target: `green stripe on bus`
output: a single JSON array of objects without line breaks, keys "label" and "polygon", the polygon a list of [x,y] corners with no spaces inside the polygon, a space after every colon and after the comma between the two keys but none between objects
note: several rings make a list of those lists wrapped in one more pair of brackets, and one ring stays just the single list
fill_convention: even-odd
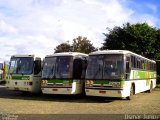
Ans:
[{"label": "green stripe on bus", "polygon": [[30,76],[12,76],[12,80],[29,80],[30,78]]},{"label": "green stripe on bus", "polygon": [[123,81],[122,79],[120,82],[121,85],[124,85],[125,83],[124,79]]},{"label": "green stripe on bus", "polygon": [[156,72],[147,71],[135,70],[131,70],[130,80],[131,79],[141,79],[152,78],[156,78]]},{"label": "green stripe on bus", "polygon": [[107,80],[94,80],[94,84],[109,84],[109,81]]},{"label": "green stripe on bus", "polygon": [[72,83],[74,81],[72,80],[63,80],[59,79],[61,80],[55,79],[53,80],[47,80],[49,84],[50,83]]},{"label": "green stripe on bus", "polygon": [[[121,82],[119,83],[123,84],[126,82],[124,80],[93,80],[93,84],[109,84],[109,82]],[[87,81],[86,80],[86,82],[87,82]]]}]

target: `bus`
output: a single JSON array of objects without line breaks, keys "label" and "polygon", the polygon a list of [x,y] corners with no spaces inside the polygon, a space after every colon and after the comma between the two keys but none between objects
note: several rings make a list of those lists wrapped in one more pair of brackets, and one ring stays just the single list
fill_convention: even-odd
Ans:
[{"label": "bus", "polygon": [[86,79],[86,84],[85,89],[86,95],[91,96],[113,97],[118,97],[123,98],[132,99],[135,93],[136,94],[145,91],[151,92],[154,87],[155,89],[156,83],[156,62],[152,60],[146,58],[130,51],[124,50],[101,50],[103,51],[98,51],[90,53],[88,59],[88,65],[87,67],[85,79]]},{"label": "bus", "polygon": [[6,79],[6,88],[10,90],[20,91],[24,93],[37,93],[41,92],[41,69],[42,71],[41,64],[41,59],[40,57],[36,57],[33,55],[14,55],[10,57],[9,68],[8,73]]},{"label": "bus", "polygon": [[1,61],[0,62],[0,82],[3,82],[5,78],[5,63]]},{"label": "bus", "polygon": [[84,80],[85,75],[87,60],[87,54],[76,52],[64,52],[60,53],[56,53],[51,55],[47,55],[44,60],[42,74],[42,82],[41,87],[43,95],[44,94],[64,94],[69,95],[84,94],[85,92],[85,78]]}]

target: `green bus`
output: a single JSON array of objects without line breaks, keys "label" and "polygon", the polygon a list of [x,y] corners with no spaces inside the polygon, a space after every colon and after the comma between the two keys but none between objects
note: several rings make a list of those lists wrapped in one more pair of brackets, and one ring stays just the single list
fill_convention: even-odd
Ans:
[{"label": "green bus", "polygon": [[156,62],[152,60],[146,58],[130,51],[124,50],[102,50],[104,51],[99,51],[93,52],[89,54],[87,70],[86,71],[86,78],[85,76],[86,81],[85,92],[86,90],[86,95],[91,96],[95,96],[114,97],[118,97],[130,99],[134,96],[132,95],[145,91],[149,91],[150,93],[154,87],[155,89],[156,85]]},{"label": "green bus", "polygon": [[33,55],[12,55],[9,64],[9,68],[8,73],[6,79],[6,88],[10,90],[21,91],[24,93],[29,93],[27,92],[33,93],[37,93],[41,92],[41,59],[40,57],[36,57]]},{"label": "green bus", "polygon": [[73,95],[78,94],[83,94],[85,91],[85,87],[84,89],[85,83],[85,81],[84,80],[87,61],[87,54],[85,54],[77,52],[65,52],[61,53],[56,53],[52,55],[47,55],[44,60],[42,74],[42,81],[41,88],[43,93],[46,94],[69,94]]}]

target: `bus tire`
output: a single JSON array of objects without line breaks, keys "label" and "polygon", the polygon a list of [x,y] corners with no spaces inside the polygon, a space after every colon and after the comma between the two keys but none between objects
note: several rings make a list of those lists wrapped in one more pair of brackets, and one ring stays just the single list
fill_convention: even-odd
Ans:
[{"label": "bus tire", "polygon": [[27,91],[21,91],[21,94],[25,96],[25,95],[29,95],[29,92]]},{"label": "bus tire", "polygon": [[130,90],[130,96],[127,97],[127,100],[132,100],[133,98],[133,97],[135,90],[134,84],[132,84]]},{"label": "bus tire", "polygon": [[150,86],[150,90],[149,88],[148,93],[151,93],[153,89],[153,84],[151,80]]}]

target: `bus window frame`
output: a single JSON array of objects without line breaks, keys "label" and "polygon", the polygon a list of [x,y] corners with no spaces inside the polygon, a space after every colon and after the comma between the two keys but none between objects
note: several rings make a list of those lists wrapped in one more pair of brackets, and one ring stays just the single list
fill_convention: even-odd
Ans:
[{"label": "bus window frame", "polygon": [[124,69],[125,67],[125,73],[124,71],[125,75],[125,78],[128,79],[129,79],[131,68],[131,55],[125,55],[125,64],[123,65],[125,65]]}]

